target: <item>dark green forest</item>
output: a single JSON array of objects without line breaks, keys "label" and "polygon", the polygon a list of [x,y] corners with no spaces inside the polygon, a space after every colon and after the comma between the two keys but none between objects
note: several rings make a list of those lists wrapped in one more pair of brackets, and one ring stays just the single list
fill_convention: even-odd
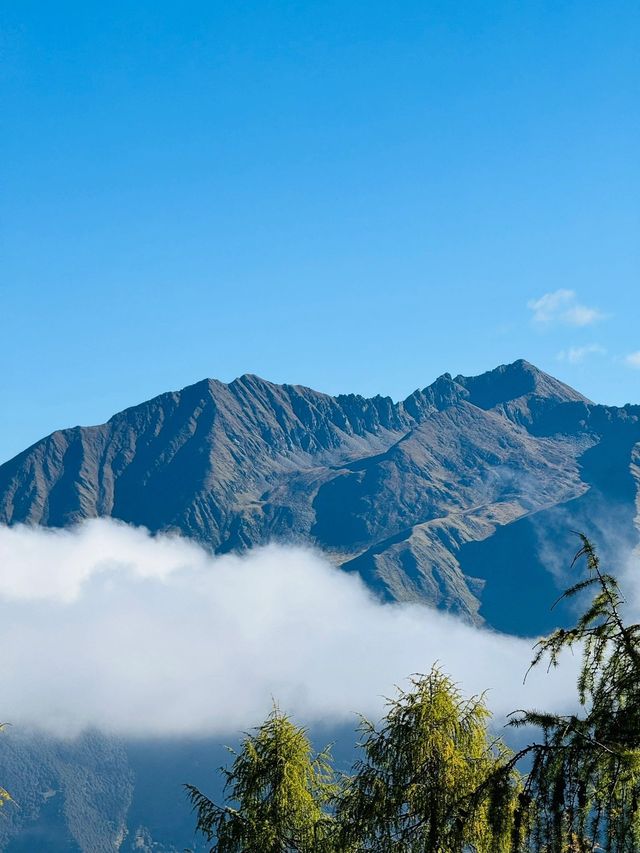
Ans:
[{"label": "dark green forest", "polygon": [[276,706],[264,722],[245,737],[224,774],[226,800],[219,805],[193,785],[186,785],[198,829],[216,853],[473,853],[635,853],[640,850],[640,625],[625,622],[624,601],[617,580],[603,569],[591,542],[583,536],[573,565],[585,571],[561,598],[588,602],[572,628],[557,630],[537,644],[531,665],[557,667],[565,649],[580,656],[581,664],[576,689],[576,713],[564,716],[537,709],[514,711],[507,725],[526,730],[528,745],[514,753],[490,729],[491,716],[483,696],[468,697],[438,666],[411,679],[408,690],[397,690],[379,724],[361,718],[356,762],[349,774],[337,773],[329,748],[315,753],[306,731]]}]

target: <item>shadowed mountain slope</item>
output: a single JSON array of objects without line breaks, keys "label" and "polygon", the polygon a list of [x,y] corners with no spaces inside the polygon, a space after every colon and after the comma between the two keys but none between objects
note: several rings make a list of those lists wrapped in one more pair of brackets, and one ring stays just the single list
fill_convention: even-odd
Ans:
[{"label": "shadowed mountain slope", "polygon": [[[0,467],[0,522],[66,526],[86,518],[109,516],[156,531],[174,530],[195,538],[220,553],[272,541],[307,541],[316,544],[347,570],[358,572],[375,591],[389,600],[423,600],[477,621],[485,617],[496,627],[505,627],[506,592],[515,582],[550,585],[543,555],[545,529],[594,528],[588,513],[598,506],[598,523],[604,530],[606,513],[614,511],[624,544],[634,548],[637,541],[638,461],[640,454],[640,406],[598,407],[572,389],[522,360],[475,377],[444,375],[398,404],[387,397],[329,396],[304,387],[274,384],[248,374],[226,385],[209,379],[118,413],[104,425],[58,430]],[[502,529],[526,530],[526,535],[509,539],[511,570],[497,564],[492,542]],[[529,578],[519,576],[519,543],[536,544]]]}]

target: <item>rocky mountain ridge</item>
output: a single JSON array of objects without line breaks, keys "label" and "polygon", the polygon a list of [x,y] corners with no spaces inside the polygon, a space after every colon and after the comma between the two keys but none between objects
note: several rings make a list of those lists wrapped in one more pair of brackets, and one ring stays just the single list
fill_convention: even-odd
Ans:
[{"label": "rocky mountain ridge", "polygon": [[[219,553],[274,541],[312,542],[348,571],[357,571],[376,592],[389,600],[422,600],[480,622],[485,594],[498,595],[481,547],[475,547],[473,565],[464,556],[468,544],[489,543],[496,532],[526,518],[534,526],[542,513],[568,514],[580,528],[585,506],[618,504],[622,487],[629,543],[637,536],[637,459],[640,440],[640,406],[601,407],[522,359],[475,377],[445,375],[397,404],[387,397],[329,396],[301,386],[277,385],[248,374],[228,384],[208,379],[177,392],[168,393],[114,415],[106,424],[56,431],[0,467],[0,522],[67,526],[89,517],[108,516],[157,531],[174,530],[199,540]],[[538,564],[530,581],[548,586],[548,572]],[[488,620],[498,628],[505,627],[497,612]],[[584,462],[597,458],[595,472]]]},{"label": "rocky mountain ridge", "polygon": [[[522,360],[476,377],[443,376],[398,404],[386,397],[331,396],[298,386],[277,385],[246,375],[227,385],[210,379],[115,414],[106,424],[56,431],[0,467],[0,523],[66,526],[100,515],[196,538],[214,551],[242,550],[272,540],[313,543],[346,571],[358,572],[375,593],[390,601],[422,601],[507,632],[529,636],[551,629],[568,614],[550,608],[576,545],[572,530],[585,530],[595,539],[606,561],[622,561],[640,542],[640,406],[599,406]],[[122,743],[92,731],[71,742],[18,730],[5,732],[0,743],[0,775],[21,805],[8,812],[0,830],[0,849],[12,853],[46,849],[54,853],[93,853],[112,850],[175,853],[187,845],[198,851],[191,815],[179,782],[185,778],[207,786],[212,768],[223,762],[218,743]]]}]

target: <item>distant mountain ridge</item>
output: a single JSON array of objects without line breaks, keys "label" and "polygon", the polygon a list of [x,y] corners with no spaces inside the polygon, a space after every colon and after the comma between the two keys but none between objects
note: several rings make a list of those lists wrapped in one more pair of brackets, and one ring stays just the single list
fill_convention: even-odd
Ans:
[{"label": "distant mountain ridge", "polygon": [[[222,553],[272,541],[313,542],[347,570],[358,572],[375,591],[389,600],[420,600],[505,629],[500,602],[507,599],[512,578],[495,576],[486,558],[498,533],[521,528],[530,536],[545,512],[552,528],[560,519],[590,530],[588,514],[595,506],[616,508],[631,546],[637,543],[640,428],[640,406],[602,407],[522,359],[475,377],[444,375],[398,404],[387,397],[331,396],[300,386],[274,384],[248,374],[228,384],[208,379],[177,392],[167,393],[116,414],[105,425],[57,430],[0,467],[0,522],[67,526],[89,517],[112,517],[157,531],[176,530]],[[549,574],[539,559],[527,578],[542,594],[550,584]]]}]

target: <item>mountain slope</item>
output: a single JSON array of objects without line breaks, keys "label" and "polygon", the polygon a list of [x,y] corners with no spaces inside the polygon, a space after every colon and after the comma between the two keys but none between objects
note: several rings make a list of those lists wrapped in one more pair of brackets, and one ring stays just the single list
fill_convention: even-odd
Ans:
[{"label": "mountain slope", "polygon": [[[391,600],[423,600],[478,621],[487,615],[482,602],[500,599],[505,578],[486,565],[496,531],[551,511],[590,529],[584,507],[624,503],[627,541],[635,544],[638,490],[631,467],[640,443],[640,407],[601,407],[523,360],[474,377],[444,375],[398,404],[386,397],[328,396],[304,387],[272,384],[250,374],[226,384],[209,379],[118,413],[104,425],[58,430],[0,467],[0,522],[66,526],[85,518],[109,516],[156,530],[178,530],[222,553],[274,540],[314,542],[347,570],[358,571],[379,594]],[[500,607],[492,608],[489,622],[503,628]],[[535,577],[549,578],[540,564]]]}]

